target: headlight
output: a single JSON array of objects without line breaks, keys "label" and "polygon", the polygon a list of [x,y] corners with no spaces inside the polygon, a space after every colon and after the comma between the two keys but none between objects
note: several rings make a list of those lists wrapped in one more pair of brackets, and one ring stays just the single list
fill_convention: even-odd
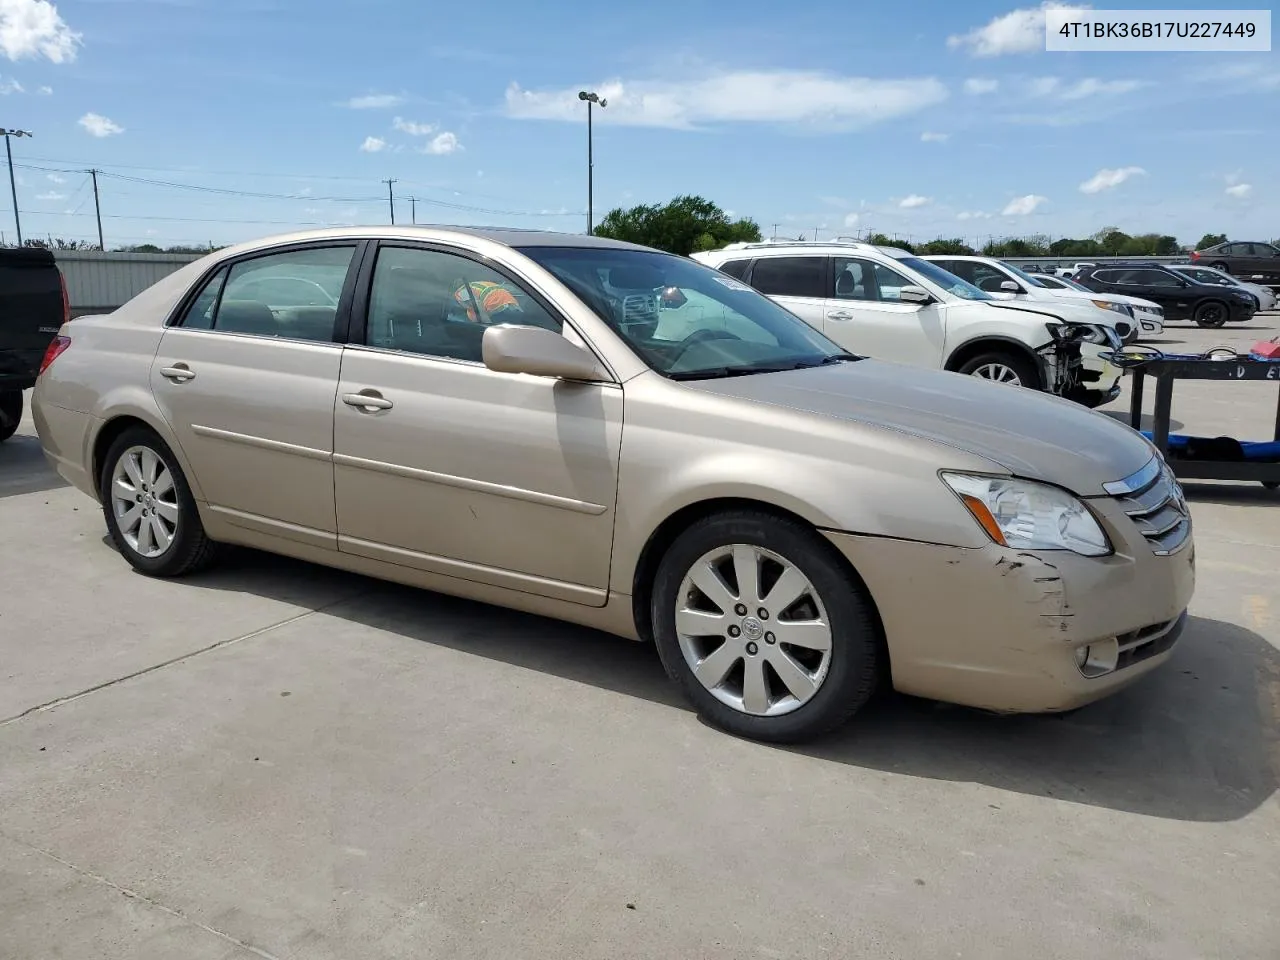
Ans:
[{"label": "headlight", "polygon": [[1113,327],[1097,324],[1060,324],[1048,323],[1047,327],[1051,336],[1056,340],[1069,339],[1076,339],[1086,342],[1110,347],[1117,350],[1124,343]]},{"label": "headlight", "polygon": [[1092,300],[1091,303],[1098,308],[1116,312],[1126,316],[1133,317],[1133,311],[1129,306],[1119,303],[1115,303],[1099,300]]},{"label": "headlight", "polygon": [[1108,538],[1090,511],[1080,500],[1058,488],[1025,480],[943,472],[942,478],[994,542],[1010,548],[1034,550],[1068,550],[1086,556],[1102,556],[1113,552]]}]

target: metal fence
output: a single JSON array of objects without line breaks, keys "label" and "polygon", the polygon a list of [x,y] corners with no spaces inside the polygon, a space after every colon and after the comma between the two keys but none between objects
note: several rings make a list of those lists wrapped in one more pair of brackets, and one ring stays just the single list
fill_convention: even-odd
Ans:
[{"label": "metal fence", "polygon": [[55,259],[66,281],[72,316],[110,312],[158,281],[201,257],[195,254],[127,253],[77,250],[73,251],[54,251]]}]

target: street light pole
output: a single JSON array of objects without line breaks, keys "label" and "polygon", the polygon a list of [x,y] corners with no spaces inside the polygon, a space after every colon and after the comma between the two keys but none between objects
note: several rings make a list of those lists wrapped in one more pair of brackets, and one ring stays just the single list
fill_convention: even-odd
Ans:
[{"label": "street light pole", "polygon": [[10,142],[10,137],[31,137],[32,133],[22,130],[15,130],[0,128],[0,134],[5,137],[7,157],[16,230],[18,247],[23,245],[16,191],[16,184]]},{"label": "street light pole", "polygon": [[592,108],[596,103],[602,108],[607,107],[607,101],[599,97],[596,92],[580,91],[578,95],[579,99],[587,103],[588,117],[588,200],[587,223],[587,234],[591,235],[593,231],[593,141],[592,118]]}]

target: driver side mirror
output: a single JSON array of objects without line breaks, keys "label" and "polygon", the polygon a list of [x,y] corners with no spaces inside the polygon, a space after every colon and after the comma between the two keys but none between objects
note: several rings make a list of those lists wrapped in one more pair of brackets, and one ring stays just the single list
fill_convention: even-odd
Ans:
[{"label": "driver side mirror", "polygon": [[899,302],[925,305],[933,302],[933,297],[922,287],[915,285],[904,285],[899,292]]},{"label": "driver side mirror", "polygon": [[569,342],[559,333],[545,328],[515,325],[497,325],[485,330],[482,341],[482,356],[485,367],[496,372],[517,373],[587,382],[611,381],[612,377],[590,351]]},{"label": "driver side mirror", "polygon": [[1009,280],[1000,282],[999,289],[1004,292],[1019,293],[1023,292],[1020,286],[1015,281]]}]

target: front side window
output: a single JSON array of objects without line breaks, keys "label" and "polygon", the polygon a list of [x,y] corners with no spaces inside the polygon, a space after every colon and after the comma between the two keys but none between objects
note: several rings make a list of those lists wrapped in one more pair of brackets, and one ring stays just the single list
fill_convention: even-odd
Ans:
[{"label": "front side window", "polygon": [[[529,246],[518,250],[547,270],[613,329],[646,364],[663,375],[678,379],[700,379],[794,369],[849,359],[838,346],[800,319],[744,283],[690,259],[661,253],[602,247]],[[755,271],[774,258],[756,260]]]},{"label": "front side window", "polygon": [[1270,244],[1260,243],[1254,245],[1255,251],[1254,255],[1262,257],[1280,257],[1280,249]]},{"label": "front side window", "polygon": [[384,247],[379,250],[373,276],[365,342],[370,346],[482,363],[482,338],[488,325],[513,324],[538,326],[560,332],[563,325],[517,284],[486,265],[453,253],[409,247]]},{"label": "front side window", "polygon": [[925,278],[954,296],[966,300],[980,300],[989,301],[995,299],[992,295],[934,263],[913,256],[895,258],[899,265]]},{"label": "front side window", "polygon": [[210,279],[192,304],[183,320],[183,327],[318,342],[332,342],[338,304],[355,249],[354,245],[299,249],[239,261],[219,271]]},{"label": "front side window", "polygon": [[751,279],[752,286],[766,295],[817,298],[824,297],[823,281],[826,258],[821,256],[802,257],[769,257],[756,260]]},{"label": "front side window", "polygon": [[1156,270],[1140,270],[1135,272],[1139,278],[1133,282],[1144,285],[1155,287],[1179,287],[1182,282],[1178,276],[1170,271]]},{"label": "front side window", "polygon": [[1117,285],[1123,282],[1123,276],[1120,271],[1112,270],[1101,270],[1093,273],[1091,279],[1096,282],[1103,284],[1108,284]]}]

